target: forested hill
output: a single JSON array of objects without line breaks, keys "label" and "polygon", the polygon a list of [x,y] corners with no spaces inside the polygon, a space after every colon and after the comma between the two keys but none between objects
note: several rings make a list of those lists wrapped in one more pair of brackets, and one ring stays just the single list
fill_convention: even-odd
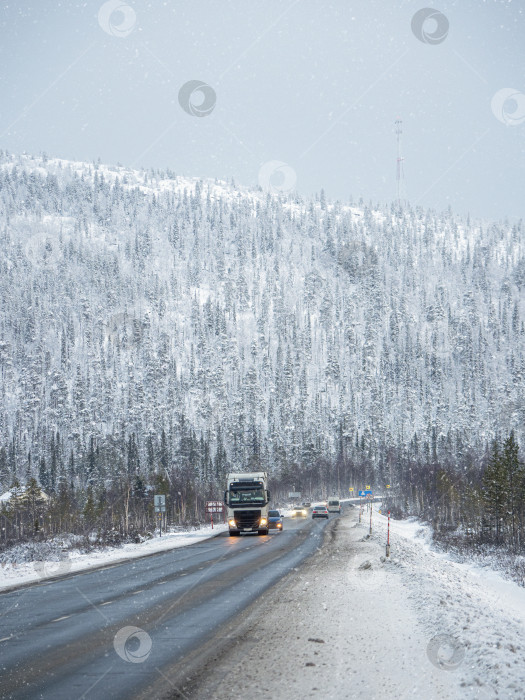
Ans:
[{"label": "forested hill", "polygon": [[424,460],[457,460],[469,453],[482,454],[489,440],[514,428],[519,443],[524,444],[525,306],[525,244],[522,224],[476,222],[409,207],[400,212],[358,204],[327,202],[323,194],[312,201],[244,189],[231,184],[178,177],[170,172],[150,172],[0,153],[0,486],[7,488],[15,475],[23,482],[31,472],[53,488],[60,479],[72,477],[80,484],[110,478],[118,473],[145,473],[171,467],[203,479],[220,478],[226,468],[267,467],[276,474],[295,472],[359,455],[380,469],[393,450]]}]

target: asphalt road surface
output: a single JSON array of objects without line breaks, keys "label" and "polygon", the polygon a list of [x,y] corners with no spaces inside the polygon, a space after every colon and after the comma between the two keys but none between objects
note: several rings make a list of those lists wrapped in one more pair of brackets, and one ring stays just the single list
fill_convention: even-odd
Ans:
[{"label": "asphalt road surface", "polygon": [[296,521],[286,518],[283,532],[262,536],[249,535],[231,538],[225,533],[197,544],[48,582],[44,582],[0,595],[0,698],[49,698],[53,700],[91,698],[185,697],[176,685],[186,658],[192,656],[266,590],[321,546],[326,520],[309,518]]}]

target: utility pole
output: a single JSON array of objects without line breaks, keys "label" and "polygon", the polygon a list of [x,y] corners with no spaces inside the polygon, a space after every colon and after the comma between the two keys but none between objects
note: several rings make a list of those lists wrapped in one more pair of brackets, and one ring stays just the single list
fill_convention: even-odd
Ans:
[{"label": "utility pole", "polygon": [[398,117],[395,122],[395,131],[397,142],[397,151],[396,184],[396,204],[399,210],[401,209],[405,194],[404,168],[403,164],[404,158],[401,153],[402,120]]}]

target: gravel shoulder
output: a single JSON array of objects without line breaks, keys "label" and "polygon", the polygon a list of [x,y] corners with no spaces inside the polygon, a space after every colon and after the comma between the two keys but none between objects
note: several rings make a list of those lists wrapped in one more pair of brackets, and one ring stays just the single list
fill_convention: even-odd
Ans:
[{"label": "gravel shoulder", "polygon": [[[330,523],[323,547],[299,569],[261,597],[245,614],[241,625],[242,631],[229,635],[230,643],[200,669],[198,683],[188,683],[183,696],[196,700],[206,699],[225,700],[260,698],[366,698],[370,700],[381,698],[440,700],[469,697],[490,698],[485,694],[468,695],[459,669],[444,670],[437,659],[433,664],[428,653],[429,641],[441,630],[431,630],[420,620],[402,575],[402,567],[397,559],[381,561],[384,550],[383,538],[368,537],[368,524],[358,522],[358,508]],[[360,568],[365,561],[370,563],[370,568]],[[440,653],[431,647],[430,655]]]}]

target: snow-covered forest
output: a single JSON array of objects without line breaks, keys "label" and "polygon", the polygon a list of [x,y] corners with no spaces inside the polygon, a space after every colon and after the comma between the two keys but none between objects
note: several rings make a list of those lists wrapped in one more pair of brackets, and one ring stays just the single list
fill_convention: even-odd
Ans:
[{"label": "snow-covered forest", "polygon": [[265,468],[277,482],[314,494],[325,488],[363,487],[361,476],[378,487],[399,482],[399,460],[446,464],[454,471],[479,466],[493,437],[514,433],[521,446],[525,438],[524,378],[525,374],[525,251],[523,223],[465,221],[451,213],[328,201],[323,192],[313,199],[240,188],[233,183],[183,178],[169,172],[139,170],[0,153],[0,489],[35,478],[47,492],[58,492],[61,484],[79,492],[106,489],[121,478],[138,479],[145,485],[160,477],[220,496],[226,469]]}]

